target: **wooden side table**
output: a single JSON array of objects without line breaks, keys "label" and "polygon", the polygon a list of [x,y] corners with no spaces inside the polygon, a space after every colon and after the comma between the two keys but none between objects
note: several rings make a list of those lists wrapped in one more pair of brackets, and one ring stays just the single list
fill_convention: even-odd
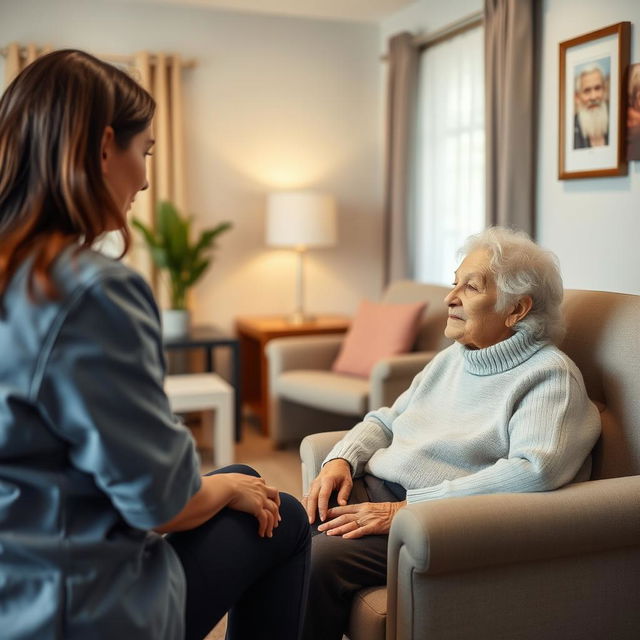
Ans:
[{"label": "wooden side table", "polygon": [[266,343],[275,338],[290,336],[343,333],[349,328],[350,317],[341,315],[319,315],[314,320],[298,324],[292,324],[282,316],[242,316],[237,318],[235,325],[240,344],[241,371],[242,369],[241,389],[242,401],[260,420],[263,433],[269,435],[268,380],[268,368],[265,350]]}]

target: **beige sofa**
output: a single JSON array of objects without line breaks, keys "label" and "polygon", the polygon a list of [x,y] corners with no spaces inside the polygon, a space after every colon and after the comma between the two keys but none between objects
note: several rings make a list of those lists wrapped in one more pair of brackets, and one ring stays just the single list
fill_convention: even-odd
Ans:
[{"label": "beige sofa", "polygon": [[316,432],[347,428],[358,422],[369,409],[392,404],[396,397],[409,386],[412,379],[430,360],[436,353],[451,342],[442,335],[448,313],[443,300],[450,288],[409,281],[398,281],[391,284],[384,294],[382,300],[389,303],[400,303],[426,301],[428,305],[412,352],[383,359],[377,363],[368,379],[335,373],[330,370],[344,339],[343,335],[292,337],[273,339],[266,347],[269,370],[269,385],[270,435],[277,445],[300,441],[305,436]]},{"label": "beige sofa", "polygon": [[[348,634],[351,640],[633,640],[640,638],[640,296],[588,291],[567,291],[564,301],[569,330],[562,347],[582,370],[589,395],[601,410],[603,434],[594,451],[591,480],[544,493],[488,495],[448,499],[411,505],[399,511],[390,530],[388,588],[362,590],[354,601]],[[330,447],[342,433],[324,433],[304,438],[301,448],[305,492]]]}]

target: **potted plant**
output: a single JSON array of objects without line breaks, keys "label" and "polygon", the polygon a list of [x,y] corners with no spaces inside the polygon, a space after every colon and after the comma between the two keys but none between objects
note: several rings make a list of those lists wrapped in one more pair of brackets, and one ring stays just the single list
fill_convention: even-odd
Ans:
[{"label": "potted plant", "polygon": [[206,254],[215,248],[214,241],[219,235],[229,230],[233,225],[229,222],[223,222],[212,228],[203,230],[193,243],[190,238],[192,217],[184,217],[170,201],[160,201],[157,208],[156,229],[151,229],[135,217],[131,223],[141,234],[149,250],[152,261],[159,270],[168,272],[170,291],[170,309],[163,311],[163,334],[165,338],[175,338],[187,333],[189,324],[189,315],[186,304],[187,292],[202,276],[212,261]]}]

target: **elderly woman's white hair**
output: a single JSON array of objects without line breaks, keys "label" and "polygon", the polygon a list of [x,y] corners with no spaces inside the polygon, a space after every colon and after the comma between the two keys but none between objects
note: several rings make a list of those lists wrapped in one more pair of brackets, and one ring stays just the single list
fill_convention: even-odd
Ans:
[{"label": "elderly woman's white hair", "polygon": [[565,332],[564,320],[560,308],[563,297],[563,285],[557,257],[551,252],[543,249],[533,242],[526,233],[499,227],[492,227],[476,235],[470,236],[460,251],[463,256],[479,249],[488,250],[490,257],[490,268],[495,280],[498,291],[496,310],[502,312],[524,295],[532,296],[533,304],[531,310],[516,326],[527,326],[538,339],[548,339],[556,343],[561,340]]}]

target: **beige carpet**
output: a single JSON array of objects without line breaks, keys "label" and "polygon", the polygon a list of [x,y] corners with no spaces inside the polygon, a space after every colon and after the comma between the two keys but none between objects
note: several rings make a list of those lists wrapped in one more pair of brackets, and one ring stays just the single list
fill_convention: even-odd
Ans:
[{"label": "beige carpet", "polygon": [[[275,486],[280,490],[291,494],[299,499],[302,493],[301,488],[300,463],[298,449],[294,447],[283,450],[275,450],[269,439],[261,433],[257,427],[250,422],[246,421],[243,425],[242,440],[235,447],[235,461],[249,465],[256,469],[265,479],[268,484]],[[212,453],[209,446],[210,438],[207,434],[199,433],[199,424],[192,424],[188,421],[201,448],[200,451],[203,474],[215,469],[212,463]],[[226,625],[225,618],[206,636],[206,640],[224,640]]]}]

